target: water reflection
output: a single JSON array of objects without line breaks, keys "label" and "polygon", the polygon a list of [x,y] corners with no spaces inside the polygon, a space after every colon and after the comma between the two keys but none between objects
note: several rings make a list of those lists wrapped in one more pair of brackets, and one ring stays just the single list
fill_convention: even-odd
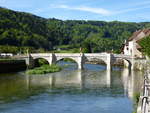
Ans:
[{"label": "water reflection", "polygon": [[[109,113],[126,113],[130,111],[132,106],[129,101],[126,97],[127,96],[131,98],[138,92],[141,87],[142,78],[142,72],[135,71],[131,71],[127,69],[117,70],[97,70],[99,69],[97,66],[96,70],[82,70],[84,71],[76,70],[65,70],[56,73],[43,75],[25,75],[24,73],[10,74],[0,75],[0,111],[7,111],[3,113],[20,113],[20,112],[13,111],[9,110],[12,106],[18,110],[18,108],[22,108],[23,111],[27,110],[28,104],[24,103],[17,103],[15,106],[11,103],[20,102],[22,100],[26,100],[27,103],[31,103],[32,106],[38,106],[33,104],[42,103],[43,107],[40,111],[32,111],[35,112],[42,112],[46,109],[45,105],[49,109],[53,110],[57,113],[59,111],[53,109],[54,104],[55,107],[59,106],[59,103],[65,104],[65,102],[70,104],[65,106],[69,107],[72,111],[72,113],[78,109],[74,109],[72,106],[80,107],[78,104],[83,106],[80,109],[84,110],[89,107],[89,103],[93,102],[94,107],[92,109],[98,108],[98,111],[94,113],[102,112],[105,113],[111,112]],[[121,103],[126,103],[127,106],[124,107]],[[128,109],[127,111],[122,112],[122,109]],[[37,97],[34,102],[32,102],[34,97]],[[88,112],[88,110],[84,113],[91,113],[92,111]],[[26,107],[22,107],[18,107],[18,105],[24,106]],[[43,97],[39,96],[43,94],[45,95]],[[115,105],[118,107],[114,110]],[[47,113],[50,111],[46,111],[43,113]],[[63,109],[66,107],[64,106],[61,108]],[[115,111],[119,109],[121,111]],[[33,113],[29,111],[25,112]],[[40,102],[36,102],[40,100],[41,98]],[[44,104],[41,102],[45,102]],[[66,112],[70,113],[70,111]],[[96,105],[95,100],[97,103]],[[7,105],[10,104],[10,106]]]},{"label": "water reflection", "polygon": [[86,71],[76,70],[74,71],[66,71],[58,72],[53,74],[41,75],[36,76],[34,75],[26,76],[27,86],[28,87],[46,87],[53,88],[76,87],[81,89],[85,88],[102,87],[106,86],[109,87],[111,86],[111,71],[102,71],[98,72]]},{"label": "water reflection", "polygon": [[96,71],[88,71],[90,70],[82,71],[78,70],[72,71],[67,71],[67,70],[59,72],[53,74],[39,75],[30,75],[30,76],[22,74],[23,73],[16,75],[8,75],[0,76],[0,100],[1,100],[6,97],[7,98],[22,96],[22,94],[26,95],[29,91],[33,91],[36,89],[40,89],[45,90],[43,89],[62,88],[72,88],[72,87],[80,89],[89,89],[106,87],[109,88],[113,86],[120,87],[121,87],[123,83],[124,95],[130,96],[128,97],[133,98],[135,92],[139,91],[141,85],[139,84],[143,84],[139,81],[142,81],[142,72],[132,71],[131,72],[127,69],[126,68],[121,71],[121,79],[118,77],[116,76],[120,76],[118,72],[107,70],[108,71],[104,70],[98,72]]},{"label": "water reflection", "polygon": [[124,92],[126,96],[127,95],[129,98],[133,99],[136,94],[140,92],[143,80],[143,72],[141,71],[136,71],[130,70],[126,68],[125,67],[122,71],[122,80],[124,88]]},{"label": "water reflection", "polygon": [[111,70],[106,70],[106,81],[107,87],[110,87],[111,85]]}]

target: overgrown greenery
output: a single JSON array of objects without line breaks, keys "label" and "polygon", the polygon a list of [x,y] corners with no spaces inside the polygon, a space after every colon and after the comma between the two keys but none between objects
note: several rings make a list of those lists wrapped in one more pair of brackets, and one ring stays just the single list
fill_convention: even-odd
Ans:
[{"label": "overgrown greenery", "polygon": [[[83,52],[98,52],[111,51],[112,49],[116,52],[119,52],[120,48],[120,47],[124,41],[126,39],[135,31],[139,29],[150,27],[150,23],[146,22],[141,23],[125,22],[121,22],[115,21],[111,22],[97,21],[72,20],[68,20],[64,21],[56,19],[47,19],[43,18],[27,13],[14,11],[4,8],[0,7],[0,45],[3,45],[0,50],[2,50],[0,52],[9,52],[17,53],[25,50],[21,48],[23,47],[27,47],[32,48],[35,50],[40,49],[48,51],[55,50],[56,52],[63,51],[65,52],[69,50],[71,52],[79,52],[79,48],[81,47],[83,48]],[[7,51],[5,50],[5,46],[8,46],[9,48]],[[34,51],[32,52],[36,52],[38,51]]]},{"label": "overgrown greenery", "polygon": [[133,113],[137,113],[137,108],[140,96],[140,92],[136,92],[138,93],[135,93],[133,97],[134,101],[134,109]]},{"label": "overgrown greenery", "polygon": [[43,74],[50,73],[57,72],[61,70],[61,66],[60,68],[58,65],[52,64],[54,65],[49,66],[51,65],[43,65],[40,67],[39,67],[32,69],[26,71],[27,74]]},{"label": "overgrown greenery", "polygon": [[[41,50],[42,52],[42,49],[36,50],[32,47],[22,47],[24,46],[20,47],[7,45],[0,45],[0,53],[15,53],[13,54],[17,53],[21,53],[22,54],[27,53],[27,49],[29,53],[30,52],[39,51]],[[44,50],[43,49],[43,51],[44,51]]]},{"label": "overgrown greenery", "polygon": [[140,44],[142,48],[142,52],[146,55],[148,55],[150,58],[150,36],[144,38],[140,41],[139,45]]},{"label": "overgrown greenery", "polygon": [[71,62],[75,63],[76,62],[72,59],[68,58],[64,58],[63,61],[67,62]]}]

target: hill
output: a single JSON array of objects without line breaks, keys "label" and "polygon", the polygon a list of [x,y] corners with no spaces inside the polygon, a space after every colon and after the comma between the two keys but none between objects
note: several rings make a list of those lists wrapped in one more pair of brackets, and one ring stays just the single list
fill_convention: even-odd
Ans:
[{"label": "hill", "polygon": [[[10,48],[18,48],[13,52],[17,52],[23,47],[27,47],[36,49],[41,49],[49,51],[58,48],[69,50],[68,49],[80,48],[80,47],[84,48],[85,53],[86,52],[97,52],[108,51],[113,49],[117,51],[121,48],[120,47],[124,41],[126,39],[135,31],[139,29],[146,28],[150,27],[150,23],[148,22],[139,23],[129,22],[121,22],[115,21],[111,22],[99,21],[95,21],[73,20],[68,20],[64,21],[52,18],[53,19],[47,19],[33,15],[29,13],[14,11],[4,8],[0,7],[0,52],[5,52],[10,50]],[[8,47],[9,45],[9,49],[5,50],[6,46]]]}]

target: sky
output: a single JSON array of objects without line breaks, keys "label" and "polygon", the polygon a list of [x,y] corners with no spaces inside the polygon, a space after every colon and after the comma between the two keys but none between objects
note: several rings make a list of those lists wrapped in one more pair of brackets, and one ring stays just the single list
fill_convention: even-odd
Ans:
[{"label": "sky", "polygon": [[0,0],[0,6],[3,7],[17,11],[27,12],[30,13],[46,18],[55,18],[63,20],[89,20],[108,21],[116,21],[135,22],[150,22],[150,0]]}]

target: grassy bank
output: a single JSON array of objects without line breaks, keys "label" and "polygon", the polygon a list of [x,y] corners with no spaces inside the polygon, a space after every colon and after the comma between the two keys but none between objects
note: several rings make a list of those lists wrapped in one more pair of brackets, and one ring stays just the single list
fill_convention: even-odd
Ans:
[{"label": "grassy bank", "polygon": [[138,93],[135,93],[133,97],[134,101],[134,108],[133,113],[137,113],[137,108],[139,101],[140,96],[140,92],[136,92]]},{"label": "grassy bank", "polygon": [[57,72],[61,70],[61,67],[57,66],[59,65],[52,64],[54,65],[49,66],[51,65],[43,65],[43,66],[32,69],[26,71],[27,74],[43,74],[50,73]]}]

